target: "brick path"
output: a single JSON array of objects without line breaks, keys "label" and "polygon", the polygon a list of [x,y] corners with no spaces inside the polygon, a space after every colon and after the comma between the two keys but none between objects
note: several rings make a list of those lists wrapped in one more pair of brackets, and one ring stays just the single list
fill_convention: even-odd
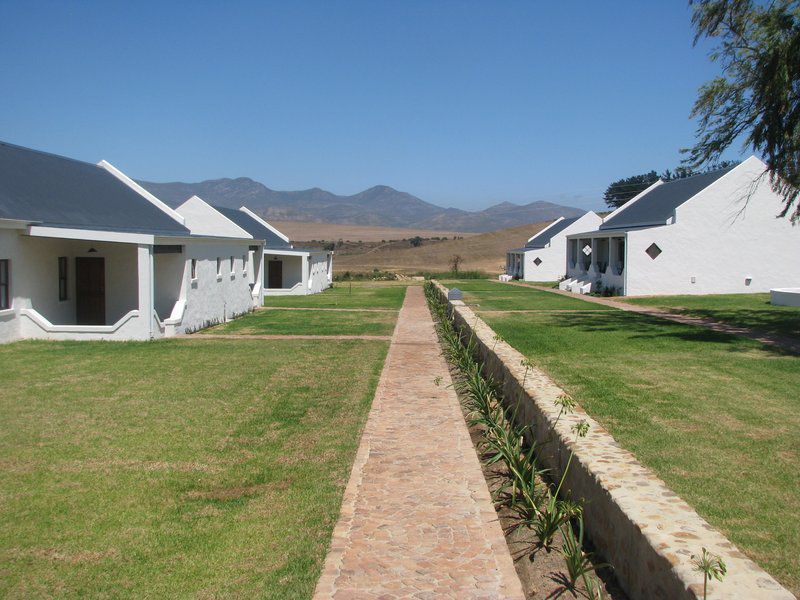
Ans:
[{"label": "brick path", "polygon": [[[344,497],[341,512],[314,599],[471,598],[523,598],[520,585],[454,391],[448,386],[451,382],[447,366],[441,354],[422,288],[409,286]],[[439,386],[434,385],[437,377],[443,378]]]}]

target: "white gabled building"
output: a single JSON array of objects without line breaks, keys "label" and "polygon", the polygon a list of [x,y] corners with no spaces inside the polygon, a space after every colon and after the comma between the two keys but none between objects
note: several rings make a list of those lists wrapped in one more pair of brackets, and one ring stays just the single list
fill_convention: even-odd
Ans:
[{"label": "white gabled building", "polygon": [[582,293],[606,290],[623,295],[660,295],[742,293],[767,292],[770,288],[796,286],[800,281],[800,229],[792,226],[788,219],[776,218],[782,207],[781,198],[771,190],[768,177],[764,176],[766,165],[756,157],[751,157],[735,167],[668,182],[658,181],[605,218],[598,228],[568,235],[566,258],[568,278],[560,284],[561,289]]},{"label": "white gabled building", "polygon": [[224,322],[248,312],[263,303],[263,289],[252,282],[261,280],[263,268],[263,241],[256,239],[214,207],[197,196],[193,196],[175,209],[183,218],[192,235],[191,241],[184,246],[184,260],[186,267],[181,275],[176,262],[175,269],[180,278],[182,290],[177,308],[183,311],[180,332],[196,330],[214,323]]},{"label": "white gabled building", "polygon": [[566,267],[564,258],[566,253],[567,236],[572,233],[589,230],[598,227],[602,221],[600,217],[590,210],[582,216],[570,218],[560,217],[529,239],[524,247],[507,251],[506,273],[516,279],[527,281],[556,281],[562,279],[566,273]]},{"label": "white gabled building", "polygon": [[246,207],[242,207],[238,210],[228,208],[214,207],[220,212],[250,234],[254,238],[263,242],[263,256],[264,262],[263,277],[260,281],[264,296],[277,295],[303,295],[319,293],[330,287],[332,283],[333,251],[301,249],[295,248],[286,236]]},{"label": "white gabled building", "polygon": [[[260,289],[253,295],[249,282],[251,267],[244,258],[252,246],[260,257],[263,244],[237,229],[193,234],[183,217],[105,161],[96,165],[0,142],[0,343],[25,338],[95,340],[147,340],[171,335],[221,321],[261,303]],[[194,226],[195,214],[187,220]]]}]

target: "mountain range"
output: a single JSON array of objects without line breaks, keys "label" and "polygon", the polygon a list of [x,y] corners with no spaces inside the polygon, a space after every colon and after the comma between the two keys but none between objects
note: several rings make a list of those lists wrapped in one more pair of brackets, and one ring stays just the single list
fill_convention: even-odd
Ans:
[{"label": "mountain range", "polygon": [[139,184],[174,208],[194,194],[212,204],[232,208],[246,206],[267,220],[288,221],[305,221],[472,232],[485,232],[530,223],[535,223],[554,219],[560,216],[571,217],[583,214],[584,210],[544,201],[538,201],[523,205],[504,202],[480,211],[468,211],[460,209],[439,207],[412,195],[386,186],[379,185],[350,196],[337,195],[319,188],[297,191],[277,191],[249,178],[243,177],[234,179],[225,178],[192,183],[175,182],[159,183],[140,181]]}]

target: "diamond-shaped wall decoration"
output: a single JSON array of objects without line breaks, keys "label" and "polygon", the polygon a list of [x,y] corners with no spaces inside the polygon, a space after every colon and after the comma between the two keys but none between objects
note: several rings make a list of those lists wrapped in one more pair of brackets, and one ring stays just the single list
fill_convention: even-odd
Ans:
[{"label": "diamond-shaped wall decoration", "polygon": [[543,262],[539,257],[536,257],[533,262],[537,267]]},{"label": "diamond-shaped wall decoration", "polygon": [[655,260],[662,252],[662,250],[654,242],[646,249],[646,253],[650,256],[651,259]]},{"label": "diamond-shaped wall decoration", "polygon": [[592,249],[590,245],[587,244],[587,245],[583,247],[582,252],[587,256],[588,256],[592,253]]}]

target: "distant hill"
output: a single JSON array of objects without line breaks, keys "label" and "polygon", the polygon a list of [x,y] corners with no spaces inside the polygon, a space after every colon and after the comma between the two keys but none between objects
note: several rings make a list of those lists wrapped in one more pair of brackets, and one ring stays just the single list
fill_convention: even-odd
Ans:
[{"label": "distant hill", "polygon": [[504,269],[507,250],[520,247],[530,238],[550,223],[542,222],[474,235],[460,239],[452,239],[442,242],[424,242],[418,247],[388,245],[383,248],[372,249],[364,253],[338,254],[334,256],[334,271],[340,273],[348,270],[355,272],[368,272],[377,269],[408,273],[423,271],[449,271],[452,255],[460,255],[463,261],[461,266],[462,270],[481,270],[491,273],[500,273]]},{"label": "distant hill", "polygon": [[319,188],[297,191],[277,191],[249,178],[225,178],[195,183],[172,182],[168,183],[139,182],[147,189],[174,208],[190,197],[196,195],[213,204],[235,208],[245,205],[269,220],[318,222],[470,232],[486,232],[518,225],[555,219],[559,216],[580,216],[584,210],[541,201],[521,205],[505,202],[481,211],[472,212],[454,208],[442,208],[412,195],[386,186],[376,186],[350,196],[337,195]]}]

